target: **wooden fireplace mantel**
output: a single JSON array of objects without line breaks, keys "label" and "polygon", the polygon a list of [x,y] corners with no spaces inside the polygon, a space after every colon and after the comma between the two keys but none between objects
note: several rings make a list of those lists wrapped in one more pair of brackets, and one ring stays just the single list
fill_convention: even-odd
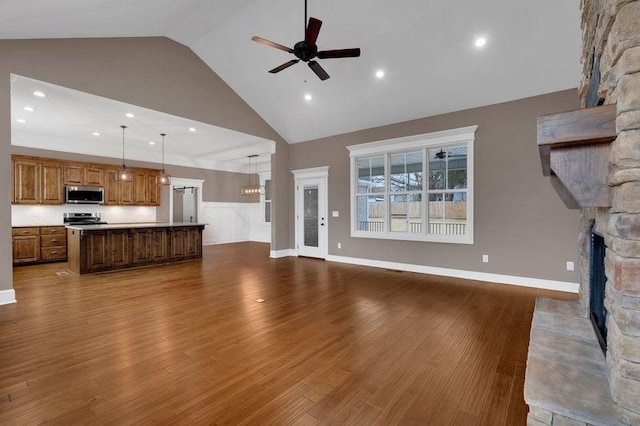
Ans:
[{"label": "wooden fireplace mantel", "polygon": [[537,122],[539,151],[544,175],[550,176],[552,185],[558,194],[568,207],[573,209],[583,207],[610,207],[610,191],[606,181],[609,170],[609,156],[610,144],[616,137],[616,104],[597,107],[547,115],[539,117]]}]

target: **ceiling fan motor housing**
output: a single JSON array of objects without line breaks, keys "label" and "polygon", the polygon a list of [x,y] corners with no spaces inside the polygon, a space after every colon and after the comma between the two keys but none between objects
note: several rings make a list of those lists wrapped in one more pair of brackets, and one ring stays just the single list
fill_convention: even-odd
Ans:
[{"label": "ceiling fan motor housing", "polygon": [[305,44],[305,41],[300,41],[294,45],[294,55],[303,61],[307,62],[316,57],[317,55],[318,49],[316,45],[309,46]]}]

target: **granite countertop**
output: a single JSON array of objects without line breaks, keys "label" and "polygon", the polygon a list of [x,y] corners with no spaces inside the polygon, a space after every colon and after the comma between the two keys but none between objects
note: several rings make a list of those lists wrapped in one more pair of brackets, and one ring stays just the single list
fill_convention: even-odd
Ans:
[{"label": "granite countertop", "polygon": [[144,228],[180,227],[186,227],[205,226],[209,224],[205,223],[175,222],[172,223],[168,222],[153,222],[149,223],[108,224],[88,225],[67,225],[66,228],[71,229],[75,229],[85,231],[95,231],[104,230],[121,229]]}]

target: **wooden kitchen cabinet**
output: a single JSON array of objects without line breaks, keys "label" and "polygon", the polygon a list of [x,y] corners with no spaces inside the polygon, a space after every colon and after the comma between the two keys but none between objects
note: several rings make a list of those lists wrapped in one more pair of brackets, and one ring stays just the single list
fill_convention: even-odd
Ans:
[{"label": "wooden kitchen cabinet", "polygon": [[22,159],[14,161],[14,202],[17,204],[63,204],[64,200],[62,171],[62,167],[61,163],[42,162],[34,160]]},{"label": "wooden kitchen cabinet", "polygon": [[85,230],[81,227],[69,227],[67,231],[68,253],[68,261],[69,269],[78,274],[83,274],[137,267],[155,265],[202,258],[202,233],[205,225],[199,224],[174,226],[168,223],[161,226],[154,225],[146,226],[123,226],[104,225],[112,229],[97,229]]},{"label": "wooden kitchen cabinet", "polygon": [[133,185],[132,181],[125,182],[127,181],[120,181],[116,184],[118,184],[118,205],[134,205]]},{"label": "wooden kitchen cabinet", "polygon": [[65,164],[64,167],[64,185],[71,186],[84,186],[84,167],[80,164]]},{"label": "wooden kitchen cabinet", "polygon": [[160,186],[157,182],[157,174],[148,174],[147,177],[148,201],[148,205],[153,206],[160,206]]},{"label": "wooden kitchen cabinet", "polygon": [[40,177],[39,181],[40,189],[40,196],[39,203],[44,204],[64,204],[63,170],[62,164],[56,163],[42,163],[39,165],[40,169]]},{"label": "wooden kitchen cabinet", "polygon": [[117,205],[119,202],[119,183],[117,180],[118,170],[113,169],[105,170],[105,176],[104,199],[104,205]]},{"label": "wooden kitchen cabinet", "polygon": [[162,228],[160,229],[137,229],[133,231],[133,263],[137,265],[154,262],[161,262],[168,259],[168,234],[167,229]]},{"label": "wooden kitchen cabinet", "polygon": [[15,202],[18,204],[39,204],[39,164],[37,161],[29,160],[16,160],[14,164],[14,186]]},{"label": "wooden kitchen cabinet", "polygon": [[65,261],[67,257],[66,231],[65,227],[40,227],[40,257],[42,261]]},{"label": "wooden kitchen cabinet", "polygon": [[42,262],[62,261],[66,261],[66,234],[65,227],[61,226],[54,226],[50,227],[24,227],[12,228],[13,260],[13,264],[22,264]]},{"label": "wooden kitchen cabinet", "polygon": [[94,186],[103,187],[105,184],[105,170],[102,168],[94,166],[85,166],[83,170],[84,174],[84,186]]},{"label": "wooden kitchen cabinet", "polygon": [[147,174],[143,171],[135,171],[132,173],[133,195],[133,205],[140,205],[144,206],[149,204],[148,199],[148,187],[147,189],[148,181]]},{"label": "wooden kitchen cabinet", "polygon": [[104,168],[94,165],[81,163],[64,164],[64,185],[71,186],[98,186],[100,187],[105,185],[105,172]]},{"label": "wooden kitchen cabinet", "polygon": [[96,272],[116,268],[120,268],[125,267],[131,264],[129,245],[130,234],[129,230],[123,229],[124,230],[92,231],[86,233],[86,267],[89,272]]},{"label": "wooden kitchen cabinet", "polygon": [[40,259],[40,246],[39,235],[37,234],[38,228],[32,228],[36,232],[35,236],[31,229],[27,228],[14,228],[12,240],[13,262],[15,264],[29,263],[38,262]]},{"label": "wooden kitchen cabinet", "polygon": [[104,205],[115,205],[160,206],[160,190],[156,181],[158,170],[139,168],[131,168],[133,178],[131,182],[121,182],[117,181],[118,169],[111,165],[106,165],[14,155],[12,157],[11,170],[13,183],[12,198],[12,204],[64,204],[64,186],[85,186],[104,187]]},{"label": "wooden kitchen cabinet", "polygon": [[201,257],[202,253],[202,230],[196,227],[180,227],[171,229],[171,259],[181,259]]}]

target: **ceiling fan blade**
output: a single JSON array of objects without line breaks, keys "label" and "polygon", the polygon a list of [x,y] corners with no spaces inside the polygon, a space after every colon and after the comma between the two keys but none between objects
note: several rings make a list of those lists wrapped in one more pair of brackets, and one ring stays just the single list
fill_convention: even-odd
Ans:
[{"label": "ceiling fan blade", "polygon": [[323,81],[331,77],[328,74],[321,66],[317,61],[308,61],[308,65],[321,80]]},{"label": "ceiling fan blade", "polygon": [[322,23],[323,22],[310,16],[306,31],[305,38],[305,44],[308,46],[314,46],[316,43]]},{"label": "ceiling fan blade", "polygon": [[265,39],[257,36],[253,36],[252,40],[259,43],[285,51],[289,53],[293,53],[293,49],[290,48],[285,46]]},{"label": "ceiling fan blade", "polygon": [[269,73],[274,73],[274,74],[279,72],[299,62],[299,60],[291,60],[269,71]]},{"label": "ceiling fan blade", "polygon": [[354,57],[359,57],[361,52],[359,48],[355,48],[351,49],[347,49],[331,50],[321,51],[317,53],[317,57],[321,59],[337,58]]}]

